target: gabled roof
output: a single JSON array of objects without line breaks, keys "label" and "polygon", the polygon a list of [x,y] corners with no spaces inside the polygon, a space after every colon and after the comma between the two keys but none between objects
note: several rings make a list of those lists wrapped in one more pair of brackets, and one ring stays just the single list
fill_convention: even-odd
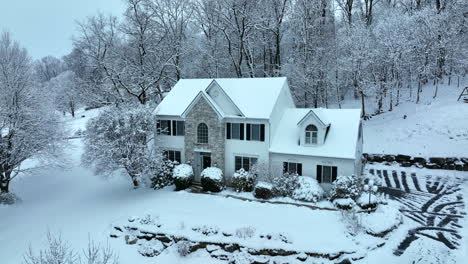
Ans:
[{"label": "gabled roof", "polygon": [[214,89],[214,87],[219,87],[219,89],[228,100],[232,106],[236,109],[236,111],[241,117],[245,117],[245,116],[242,112],[232,100],[229,96],[224,90],[217,82],[216,80],[213,80],[210,84],[205,90],[206,93],[208,94],[211,89]]},{"label": "gabled roof", "polygon": [[232,78],[210,79],[180,79],[155,110],[155,114],[160,115],[177,116],[181,116],[202,90],[206,96],[211,97],[204,92],[214,80],[218,84],[234,104],[246,118],[269,119],[279,95],[286,82],[286,77],[278,77],[274,78]]},{"label": "gabled roof", "polygon": [[217,114],[219,119],[220,119],[224,118],[225,114],[224,113],[216,104],[210,97],[210,96],[205,93],[204,91],[200,91],[193,101],[192,101],[186,109],[181,115],[181,116],[185,118],[185,117],[190,111],[195,104],[202,98],[204,98]]},{"label": "gabled roof", "polygon": [[317,108],[319,109],[310,109],[309,112],[296,124],[299,126],[308,119],[308,117],[312,116],[319,122],[324,126],[329,126],[330,124],[330,122],[326,121],[326,118],[322,110],[322,108]]},{"label": "gabled roof", "polygon": [[[272,141],[270,152],[277,153],[329,157],[349,159],[354,159],[356,154],[357,143],[360,121],[361,109],[320,109],[290,108],[285,110]],[[321,120],[326,120],[330,123],[330,128],[324,144],[313,146],[298,145],[298,136],[303,132],[298,124],[306,115],[310,114],[311,109]]]}]

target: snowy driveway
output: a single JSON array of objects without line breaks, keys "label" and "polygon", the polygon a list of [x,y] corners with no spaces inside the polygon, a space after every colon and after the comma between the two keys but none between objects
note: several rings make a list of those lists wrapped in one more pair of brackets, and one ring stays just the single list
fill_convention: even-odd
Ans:
[{"label": "snowy driveway", "polygon": [[462,241],[462,236],[466,219],[465,198],[463,195],[462,187],[468,173],[464,172],[407,168],[378,166],[370,166],[367,173],[378,176],[382,181],[381,191],[388,194],[391,198],[399,202],[401,206],[400,210],[407,219],[415,223],[415,227],[408,230],[407,234],[394,250],[393,255],[400,256],[418,240],[431,240],[444,246],[450,250],[455,250],[460,248]]}]

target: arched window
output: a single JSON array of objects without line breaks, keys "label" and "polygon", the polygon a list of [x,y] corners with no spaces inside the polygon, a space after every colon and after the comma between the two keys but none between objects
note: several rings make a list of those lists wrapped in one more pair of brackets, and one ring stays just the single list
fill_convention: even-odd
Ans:
[{"label": "arched window", "polygon": [[312,125],[308,125],[305,130],[305,144],[317,144],[318,131],[316,126],[311,124]]},{"label": "arched window", "polygon": [[200,143],[208,143],[208,126],[204,123],[200,123],[197,128],[197,142]]}]

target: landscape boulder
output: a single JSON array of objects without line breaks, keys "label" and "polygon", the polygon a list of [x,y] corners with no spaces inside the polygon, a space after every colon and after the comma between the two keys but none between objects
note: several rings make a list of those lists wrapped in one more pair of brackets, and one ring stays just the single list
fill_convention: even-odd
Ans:
[{"label": "landscape boulder", "polygon": [[434,163],[440,166],[441,167],[443,167],[445,165],[446,161],[446,159],[441,157],[433,157],[429,158],[429,160],[431,163]]},{"label": "landscape boulder", "polygon": [[396,161],[400,163],[405,162],[409,162],[411,160],[411,156],[400,154],[399,153],[396,157]]}]

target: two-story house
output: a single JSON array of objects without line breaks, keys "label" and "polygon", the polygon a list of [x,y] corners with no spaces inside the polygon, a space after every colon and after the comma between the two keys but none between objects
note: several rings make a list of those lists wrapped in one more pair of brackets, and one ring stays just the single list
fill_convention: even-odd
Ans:
[{"label": "two-story house", "polygon": [[201,170],[210,166],[222,169],[225,177],[230,177],[240,168],[250,170],[255,162],[262,162],[272,168],[315,178],[322,184],[330,183],[339,175],[359,175],[362,171],[362,129],[359,109],[348,109],[296,108],[286,78],[274,78],[208,79],[180,79],[154,111],[157,121],[157,129],[156,144],[165,151],[167,158],[183,163],[191,163],[195,172],[195,181],[199,181]]}]

